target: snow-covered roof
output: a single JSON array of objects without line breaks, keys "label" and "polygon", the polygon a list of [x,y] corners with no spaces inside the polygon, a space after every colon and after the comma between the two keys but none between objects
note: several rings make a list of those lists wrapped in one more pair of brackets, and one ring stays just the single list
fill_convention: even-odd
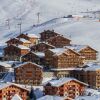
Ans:
[{"label": "snow-covered roof", "polygon": [[30,63],[37,66],[37,67],[42,68],[43,68],[43,67],[35,63],[31,62],[25,62],[16,66],[15,67],[15,68],[22,67],[22,66]]},{"label": "snow-covered roof", "polygon": [[0,66],[3,66],[9,68],[7,67],[12,67],[10,66],[12,65],[7,62],[0,62]]},{"label": "snow-covered roof", "polygon": [[50,86],[58,87],[66,83],[71,81],[75,81],[85,85],[87,86],[87,84],[80,81],[74,78],[70,78],[64,77],[66,78],[63,78],[51,80],[44,84],[45,85],[49,84],[48,83],[52,85]]},{"label": "snow-covered roof", "polygon": [[76,68],[72,67],[74,68],[53,68],[50,70],[55,71],[69,71],[78,70],[82,70],[84,68]]},{"label": "snow-covered roof", "polygon": [[74,99],[77,100],[100,100],[100,96],[96,95],[92,96],[80,96]]},{"label": "snow-covered roof", "polygon": [[68,48],[77,52],[79,52],[84,49],[90,46],[86,45],[82,45],[72,44],[69,46],[65,46],[65,48]]},{"label": "snow-covered roof", "polygon": [[55,48],[53,49],[49,49],[50,51],[54,53],[54,57],[56,55],[61,55],[63,53],[67,54],[66,51],[70,50],[74,52],[79,55],[80,54],[75,51],[69,48]]},{"label": "snow-covered roof", "polygon": [[26,90],[28,91],[26,88],[22,87],[18,84],[13,83],[9,82],[4,83],[6,82],[0,82],[0,90],[1,90],[10,86],[13,85]]},{"label": "snow-covered roof", "polygon": [[91,94],[92,95],[100,95],[100,91],[90,88],[87,88],[85,91],[87,96],[90,92]]},{"label": "snow-covered roof", "polygon": [[57,48],[53,49],[48,49],[56,55],[59,55],[63,53],[69,49],[61,48]]},{"label": "snow-covered roof", "polygon": [[24,43],[31,43],[31,42],[23,38],[18,39],[20,38],[13,38],[9,40],[6,42],[6,43],[13,39],[20,41]]},{"label": "snow-covered roof", "polygon": [[45,53],[41,52],[38,52],[34,53],[34,54],[41,58],[45,57]]},{"label": "snow-covered roof", "polygon": [[20,38],[19,41],[22,41],[24,43],[31,43],[31,42],[23,38]]},{"label": "snow-covered roof", "polygon": [[87,63],[87,65],[88,67],[83,70],[85,71],[93,71],[100,70],[100,65],[98,64],[93,63],[95,64],[90,64],[88,65]]},{"label": "snow-covered roof", "polygon": [[87,45],[78,45],[74,44],[76,45],[72,44],[71,46],[65,46],[65,48],[70,48],[68,49],[75,50],[77,52],[78,52],[87,47]]},{"label": "snow-covered roof", "polygon": [[29,50],[31,49],[23,45],[12,45],[18,47],[20,49],[25,49]]},{"label": "snow-covered roof", "polygon": [[41,58],[45,57],[45,53],[41,52],[34,52],[30,51],[30,52],[20,57],[23,57],[30,53],[31,53],[39,57],[40,58]]},{"label": "snow-covered roof", "polygon": [[22,100],[22,98],[17,94],[15,94],[12,98],[11,100]]},{"label": "snow-covered roof", "polygon": [[40,38],[35,34],[28,34],[30,33],[26,34],[28,37],[33,38]]},{"label": "snow-covered roof", "polygon": [[45,96],[44,96],[36,100],[64,100],[64,97],[56,96],[47,95]]},{"label": "snow-covered roof", "polygon": [[47,42],[40,42],[40,45],[42,43],[55,48],[56,47],[52,45]]}]

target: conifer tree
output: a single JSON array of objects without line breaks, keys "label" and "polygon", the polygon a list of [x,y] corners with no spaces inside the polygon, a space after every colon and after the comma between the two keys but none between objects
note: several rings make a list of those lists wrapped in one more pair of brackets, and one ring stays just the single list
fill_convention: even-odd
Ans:
[{"label": "conifer tree", "polygon": [[36,96],[34,92],[34,89],[31,85],[31,89],[29,95],[30,100],[36,100]]}]

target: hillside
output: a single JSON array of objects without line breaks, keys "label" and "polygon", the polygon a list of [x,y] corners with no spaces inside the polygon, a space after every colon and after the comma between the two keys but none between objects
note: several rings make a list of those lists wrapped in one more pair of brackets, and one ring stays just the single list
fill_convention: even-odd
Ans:
[{"label": "hillside", "polygon": [[[38,34],[40,32],[47,29],[53,29],[58,32],[68,37],[71,35],[71,39],[73,40],[73,43],[84,44],[88,44],[94,47],[99,51],[100,51],[100,47],[99,45],[100,39],[99,41],[100,31],[100,22],[97,21],[97,19],[82,19],[78,21],[73,19],[62,18],[63,16],[67,16],[69,14],[83,14],[79,12],[93,11],[98,10],[100,9],[100,1],[98,0],[50,0],[50,2],[47,0],[10,0],[4,1],[6,0],[1,0],[0,7],[1,16],[0,17],[0,32],[1,34],[0,39],[1,39],[0,43],[4,43],[6,40],[19,34],[19,26],[16,24],[21,23],[22,23],[22,31],[26,33],[26,32]],[[37,23],[37,15],[38,11],[40,14],[40,23]],[[7,24],[8,24],[6,20],[9,19],[10,29],[7,28],[9,28]],[[32,26],[35,25],[35,27]]]}]

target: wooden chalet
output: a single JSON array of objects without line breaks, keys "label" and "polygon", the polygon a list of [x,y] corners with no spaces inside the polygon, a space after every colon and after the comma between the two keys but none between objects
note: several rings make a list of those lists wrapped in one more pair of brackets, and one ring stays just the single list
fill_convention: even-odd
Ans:
[{"label": "wooden chalet", "polygon": [[17,84],[11,83],[0,83],[0,100],[12,100],[12,98],[15,94],[19,95],[22,99],[23,100],[27,100],[29,91],[25,88],[24,88]]},{"label": "wooden chalet", "polygon": [[26,63],[21,64],[17,66],[16,66],[14,71],[15,73],[15,79],[16,83],[22,84],[35,85],[40,85],[42,82],[43,77],[42,76],[42,67],[41,66],[36,64],[37,63],[28,62],[24,62]]},{"label": "wooden chalet", "polygon": [[80,70],[73,71],[73,77],[77,78],[77,79],[86,83],[89,84],[90,88],[96,89],[100,89],[100,64],[98,64],[92,63],[94,64],[89,64],[88,66],[88,64],[83,66],[83,68],[84,69]]},{"label": "wooden chalet", "polygon": [[45,59],[48,67],[49,66],[50,68],[54,67],[52,68],[64,68],[77,67],[83,65],[83,58],[76,52],[70,49],[58,48],[54,49],[50,49],[46,51],[45,52]]},{"label": "wooden chalet", "polygon": [[81,68],[74,68],[76,67],[70,68],[71,67],[67,68],[53,68],[49,70],[53,73],[53,76],[58,78],[69,77],[73,77],[73,73],[74,71],[78,71],[79,69],[79,71],[83,69]]},{"label": "wooden chalet", "polygon": [[82,56],[83,56],[85,61],[92,60],[90,61],[95,60],[97,60],[97,54],[98,52],[94,49],[91,47],[87,45],[73,45],[69,46],[66,46],[66,48],[69,48],[75,51],[81,55]]},{"label": "wooden chalet", "polygon": [[52,37],[46,41],[48,42],[48,43],[58,48],[61,48],[65,46],[70,45],[71,40],[67,38],[63,37],[65,36],[57,35],[59,36]]},{"label": "wooden chalet", "polygon": [[16,37],[19,38],[23,38],[31,42],[31,44],[37,44],[39,39],[39,37],[37,35],[33,34],[27,34],[29,33],[23,34],[23,33],[18,36]]},{"label": "wooden chalet", "polygon": [[23,38],[13,38],[11,39],[6,42],[8,46],[9,45],[18,45],[16,44],[20,45],[23,45],[29,47],[30,47],[31,43],[31,42]]},{"label": "wooden chalet", "polygon": [[20,42],[18,38],[12,38],[6,42],[8,46],[9,45],[15,44],[14,45],[18,44],[22,45],[22,44],[21,40]]},{"label": "wooden chalet", "polygon": [[20,60],[20,58],[23,54],[24,55],[28,53],[30,49],[28,47],[21,45],[10,45],[4,48],[4,59],[7,60]]},{"label": "wooden chalet", "polygon": [[64,78],[63,78],[51,80],[46,83],[45,85],[44,83],[44,91],[45,95],[53,95],[54,97],[54,95],[58,96],[69,97],[73,99],[78,96],[80,96],[84,95],[85,89],[88,85],[82,82],[77,80],[78,79],[70,78],[66,78],[68,77]]},{"label": "wooden chalet", "polygon": [[45,41],[50,38],[61,34],[57,33],[53,30],[44,30],[44,32],[41,32],[40,35],[40,39],[41,41]]},{"label": "wooden chalet", "polygon": [[39,52],[43,52],[49,49],[54,49],[56,47],[52,45],[47,43],[48,42],[40,42],[40,43],[35,45],[31,47],[31,51]]},{"label": "wooden chalet", "polygon": [[25,55],[22,56],[21,59],[22,62],[26,62],[31,61],[29,62],[34,62],[41,65],[45,63],[45,59],[43,58],[45,58],[45,54],[42,52],[33,52],[31,51]]}]

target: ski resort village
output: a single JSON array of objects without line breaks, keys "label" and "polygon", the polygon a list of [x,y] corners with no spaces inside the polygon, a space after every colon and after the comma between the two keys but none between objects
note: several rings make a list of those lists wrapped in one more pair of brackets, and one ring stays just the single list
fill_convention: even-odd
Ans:
[{"label": "ski resort village", "polygon": [[90,99],[83,99],[86,98],[91,98],[90,100],[97,100],[96,98],[100,99],[100,64],[98,60],[98,54],[99,52],[94,48],[88,45],[76,44],[77,43],[72,44],[72,40],[58,33],[54,30],[44,30],[43,32],[39,33],[39,37],[35,34],[25,33],[21,33],[17,36],[6,41],[6,46],[3,47],[1,56],[0,57],[1,62],[0,63],[0,100],[58,100],[88,100]]},{"label": "ski resort village", "polygon": [[100,100],[100,1],[98,0],[39,0],[0,0],[0,100]]}]

